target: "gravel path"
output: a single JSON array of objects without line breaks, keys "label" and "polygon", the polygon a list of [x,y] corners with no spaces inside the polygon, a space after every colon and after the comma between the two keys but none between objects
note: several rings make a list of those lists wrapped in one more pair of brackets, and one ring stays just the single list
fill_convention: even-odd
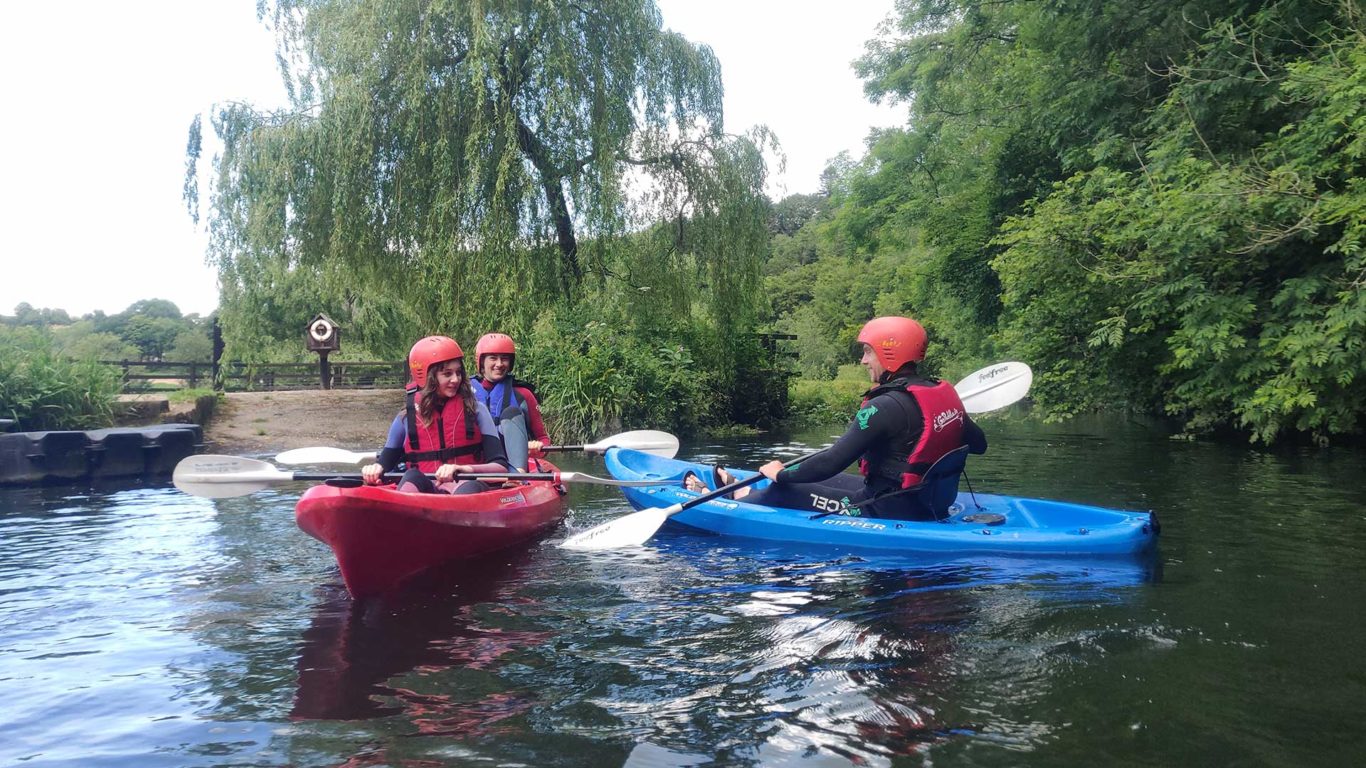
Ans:
[{"label": "gravel path", "polygon": [[231,454],[273,454],[287,449],[314,446],[330,446],[351,450],[376,450],[383,442],[394,416],[403,408],[404,392],[396,390],[329,390],[228,393],[204,429],[208,452]]}]

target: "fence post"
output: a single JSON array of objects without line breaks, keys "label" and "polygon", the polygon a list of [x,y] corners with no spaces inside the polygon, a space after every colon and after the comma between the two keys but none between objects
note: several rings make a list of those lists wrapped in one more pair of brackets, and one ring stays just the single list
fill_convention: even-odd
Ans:
[{"label": "fence post", "polygon": [[221,359],[224,349],[224,343],[218,319],[215,315],[212,325],[212,358],[211,369],[212,385],[216,391],[225,391],[225,382],[220,378],[221,370]]}]

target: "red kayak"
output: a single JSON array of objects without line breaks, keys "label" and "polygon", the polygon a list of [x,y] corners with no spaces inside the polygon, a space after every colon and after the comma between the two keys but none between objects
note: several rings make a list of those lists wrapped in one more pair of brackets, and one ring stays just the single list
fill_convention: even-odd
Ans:
[{"label": "red kayak", "polygon": [[[468,495],[405,493],[388,486],[336,487],[322,484],[306,491],[296,506],[296,522],[301,530],[329,546],[335,554],[346,586],[353,597],[360,598],[391,591],[411,576],[446,562],[478,557],[539,537],[559,525],[564,516],[563,487],[550,481],[531,481],[516,486]],[[541,462],[547,472],[558,471],[547,463]]]}]

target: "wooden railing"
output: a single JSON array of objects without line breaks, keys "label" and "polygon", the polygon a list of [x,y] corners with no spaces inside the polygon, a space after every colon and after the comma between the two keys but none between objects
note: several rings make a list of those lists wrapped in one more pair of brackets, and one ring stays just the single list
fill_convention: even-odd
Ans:
[{"label": "wooden railing", "polygon": [[[122,370],[124,392],[133,393],[189,387],[211,387],[218,380],[216,388],[228,391],[259,391],[313,389],[323,389],[318,363],[223,363],[216,372],[211,362],[176,362],[100,361]],[[403,363],[383,362],[330,362],[330,387],[352,389],[401,388],[406,380],[406,369]]]},{"label": "wooden railing", "polygon": [[124,392],[133,393],[162,389],[209,387],[212,383],[212,364],[208,362],[150,362],[121,360],[123,361],[99,361],[100,363],[121,369]]}]

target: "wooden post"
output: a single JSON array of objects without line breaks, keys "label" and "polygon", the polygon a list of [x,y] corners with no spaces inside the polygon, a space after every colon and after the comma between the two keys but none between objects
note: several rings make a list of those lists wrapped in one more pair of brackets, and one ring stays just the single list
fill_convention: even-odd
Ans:
[{"label": "wooden post", "polygon": [[225,347],[218,319],[215,315],[212,326],[212,360],[211,371],[212,385],[215,390],[222,392],[225,388],[225,381],[220,378],[221,370],[221,358]]},{"label": "wooden post", "polygon": [[318,313],[309,323],[305,330],[304,336],[306,344],[306,348],[319,354],[319,372],[321,385],[324,390],[331,389],[332,385],[331,371],[328,359],[330,351],[340,351],[340,327],[323,313]]}]

